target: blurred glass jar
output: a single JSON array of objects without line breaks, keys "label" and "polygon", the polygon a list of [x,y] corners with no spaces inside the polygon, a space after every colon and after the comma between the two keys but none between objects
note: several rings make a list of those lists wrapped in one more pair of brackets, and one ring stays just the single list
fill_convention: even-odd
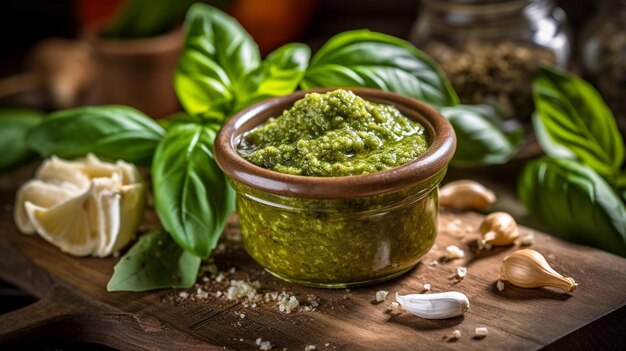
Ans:
[{"label": "blurred glass jar", "polygon": [[437,60],[449,77],[462,102],[471,104],[488,103],[498,106],[506,116],[521,119],[528,119],[533,110],[531,87],[533,75],[542,61],[565,67],[569,65],[571,53],[571,41],[565,13],[550,0],[422,0],[420,14],[412,29],[411,42]]},{"label": "blurred glass jar", "polygon": [[582,35],[581,60],[584,78],[593,83],[597,88],[615,115],[622,133],[626,133],[626,100],[625,96],[626,86],[626,0],[605,0],[600,3],[599,10],[585,27]]}]

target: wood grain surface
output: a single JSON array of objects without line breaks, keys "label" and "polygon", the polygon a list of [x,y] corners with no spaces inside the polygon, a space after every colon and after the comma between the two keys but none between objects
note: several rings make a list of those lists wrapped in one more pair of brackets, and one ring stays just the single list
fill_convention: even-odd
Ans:
[{"label": "wood grain surface", "polygon": [[[31,176],[35,165],[30,165],[0,177],[0,277],[40,299],[35,304],[0,316],[0,348],[47,336],[102,344],[121,349],[226,349],[258,350],[257,338],[270,342],[273,350],[303,350],[308,345],[315,345],[316,350],[528,350],[544,348],[591,349],[597,346],[619,348],[626,344],[624,329],[626,312],[626,259],[590,248],[567,243],[539,232],[523,228],[522,233],[534,232],[535,240],[532,248],[542,253],[556,270],[575,279],[580,286],[570,295],[551,288],[521,289],[507,284],[501,293],[496,287],[501,260],[518,246],[496,248],[486,252],[476,251],[477,228],[483,216],[474,213],[441,211],[439,233],[435,247],[416,268],[400,278],[371,287],[333,290],[317,289],[286,283],[273,277],[252,261],[242,248],[236,218],[232,218],[214,255],[214,263],[222,274],[203,272],[194,288],[140,293],[105,291],[117,259],[77,258],[64,254],[39,237],[20,234],[12,222],[12,201],[18,185]],[[392,312],[389,308],[396,292],[403,294],[421,292],[424,283],[431,284],[433,292],[456,290],[467,294],[471,307],[464,316],[446,320],[425,320],[409,314]],[[258,294],[262,295],[284,291],[297,297],[301,304],[300,310],[287,314],[280,312],[275,301],[262,299],[254,305],[246,299],[228,300],[224,295],[232,280],[259,281]],[[448,245],[457,245],[465,251],[465,258],[446,262],[440,260]],[[468,275],[461,282],[451,278],[457,266],[468,267]],[[150,211],[141,230],[146,230],[157,225],[154,213]],[[382,303],[375,303],[375,293],[378,289],[390,291],[389,297]],[[488,327],[489,335],[482,339],[473,338],[475,327]],[[462,337],[455,341],[448,339],[454,329],[462,331]],[[319,306],[308,312],[302,307],[310,305],[310,300],[319,301]]]}]

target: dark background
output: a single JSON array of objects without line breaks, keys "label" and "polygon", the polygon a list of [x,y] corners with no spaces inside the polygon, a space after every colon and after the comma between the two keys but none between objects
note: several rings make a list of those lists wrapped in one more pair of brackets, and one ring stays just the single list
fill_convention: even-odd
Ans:
[{"label": "dark background", "polygon": [[[0,5],[0,65],[0,77],[23,70],[22,61],[29,48],[42,39],[50,37],[76,38],[80,33],[80,21],[77,0],[56,0],[52,1],[32,0],[1,0]],[[314,51],[331,36],[345,30],[366,28],[407,39],[412,23],[417,18],[419,4],[419,0],[316,0],[316,9],[307,29],[293,39],[309,43]],[[555,2],[564,9],[567,14],[575,34],[579,31],[580,27],[594,13],[595,5],[600,1],[584,0],[559,0]],[[264,0],[268,12],[272,11],[272,0]],[[110,0],[97,0],[105,3]],[[300,0],[287,0],[296,3]]]}]

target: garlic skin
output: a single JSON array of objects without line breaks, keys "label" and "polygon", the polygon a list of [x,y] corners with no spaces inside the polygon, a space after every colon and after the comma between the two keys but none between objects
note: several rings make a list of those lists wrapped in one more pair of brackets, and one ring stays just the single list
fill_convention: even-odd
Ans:
[{"label": "garlic skin", "polygon": [[480,211],[485,209],[496,201],[496,197],[494,193],[479,183],[471,180],[461,180],[451,182],[443,186],[439,190],[439,204],[444,207],[462,210],[473,210]]},{"label": "garlic skin", "polygon": [[456,317],[464,314],[469,308],[469,301],[466,295],[459,292],[442,292],[444,293],[421,294],[400,295],[396,292],[396,301],[411,313],[425,319],[444,319]]},{"label": "garlic skin", "polygon": [[578,285],[573,278],[568,277],[564,277],[553,269],[539,252],[529,249],[522,249],[514,252],[503,260],[501,270],[501,279],[506,280],[514,285],[525,288],[534,288],[548,286],[560,288],[569,293],[573,292]]},{"label": "garlic skin", "polygon": [[479,230],[482,236],[482,240],[481,242],[484,247],[487,244],[498,246],[504,246],[513,244],[519,236],[519,232],[517,224],[514,218],[510,214],[503,212],[495,212],[486,216],[480,225]]}]

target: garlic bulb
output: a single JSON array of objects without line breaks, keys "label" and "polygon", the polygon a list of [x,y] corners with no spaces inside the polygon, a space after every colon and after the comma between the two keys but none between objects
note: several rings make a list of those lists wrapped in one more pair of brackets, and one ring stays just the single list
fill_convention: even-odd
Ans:
[{"label": "garlic bulb", "polygon": [[464,314],[469,308],[469,301],[466,295],[459,292],[442,292],[444,293],[424,294],[412,294],[403,296],[396,293],[396,301],[408,311],[420,317],[427,319],[443,319],[456,317]]},{"label": "garlic bulb", "polygon": [[513,244],[519,236],[519,231],[515,219],[507,213],[503,212],[495,212],[486,216],[480,226],[479,230],[482,236],[482,245],[490,244],[492,245],[501,246]]},{"label": "garlic bulb", "polygon": [[135,166],[121,161],[114,164],[101,161],[90,153],[86,158],[73,161],[67,161],[54,157],[43,162],[34,178],[21,186],[16,195],[14,214],[16,225],[24,234],[38,233],[41,237],[68,253],[77,256],[91,255],[101,257],[107,256],[121,249],[133,239],[143,215],[146,199],[146,186]]},{"label": "garlic bulb", "polygon": [[571,277],[564,277],[552,268],[541,254],[536,251],[528,249],[522,249],[514,252],[503,260],[501,271],[501,279],[506,280],[514,285],[525,288],[533,288],[547,286],[560,288],[567,292],[573,292],[578,285]]},{"label": "garlic bulb", "polygon": [[496,201],[496,197],[493,192],[477,182],[469,180],[459,180],[447,184],[440,188],[439,193],[439,204],[442,206],[462,210],[483,210],[488,207]]}]

